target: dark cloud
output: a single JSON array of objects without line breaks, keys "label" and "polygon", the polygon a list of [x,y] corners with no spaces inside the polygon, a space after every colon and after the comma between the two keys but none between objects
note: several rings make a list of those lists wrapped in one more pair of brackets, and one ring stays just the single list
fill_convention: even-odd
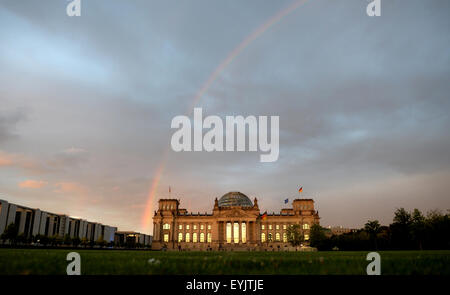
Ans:
[{"label": "dark cloud", "polygon": [[[361,226],[368,217],[389,222],[395,206],[417,206],[424,210],[449,207],[448,196],[449,155],[450,65],[449,2],[445,0],[421,1],[384,1],[381,18],[369,18],[365,13],[366,0],[336,1],[319,0],[307,2],[267,30],[251,43],[223,69],[197,104],[208,115],[280,115],[280,159],[274,163],[259,163],[260,152],[176,153],[169,149],[156,196],[167,196],[168,185],[186,208],[198,211],[210,210],[214,198],[234,189],[259,198],[263,210],[277,211],[286,197],[293,198],[299,185],[304,185],[305,194],[314,197],[325,225]],[[4,40],[0,45],[0,76],[1,91],[0,136],[2,166],[0,172],[0,186],[19,202],[28,202],[64,211],[68,204],[72,214],[142,231],[141,220],[150,188],[170,143],[172,117],[185,113],[197,93],[216,68],[241,42],[291,1],[144,1],[84,1],[81,18],[68,18],[65,13],[66,1],[3,1],[0,5],[0,33]],[[48,184],[37,192],[22,192],[16,184],[39,172]]]}]

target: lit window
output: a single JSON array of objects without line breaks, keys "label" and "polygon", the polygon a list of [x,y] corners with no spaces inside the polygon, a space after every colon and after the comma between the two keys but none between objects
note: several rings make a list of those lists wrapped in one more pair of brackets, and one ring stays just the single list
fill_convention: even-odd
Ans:
[{"label": "lit window", "polygon": [[205,242],[205,238],[204,233],[200,233],[200,242],[203,243]]},{"label": "lit window", "polygon": [[182,231],[183,227],[180,223],[179,228],[180,231],[181,229]]},{"label": "lit window", "polygon": [[261,226],[262,231],[263,230],[265,229],[265,225],[263,223]]},{"label": "lit window", "polygon": [[207,236],[207,242],[210,243],[211,243],[211,233],[208,233]]},{"label": "lit window", "polygon": [[306,234],[304,236],[305,241],[309,240],[309,236],[310,235]]},{"label": "lit window", "polygon": [[211,230],[211,225],[209,223],[207,228],[209,229],[207,230]]},{"label": "lit window", "polygon": [[167,223],[163,225],[163,229],[170,229],[170,224]]},{"label": "lit window", "polygon": [[193,233],[193,243],[197,243],[197,233]]},{"label": "lit window", "polygon": [[234,225],[234,231],[233,229],[234,235],[234,243],[239,243],[239,223],[235,222]]},{"label": "lit window", "polygon": [[261,236],[261,242],[265,242],[266,241],[266,237],[265,233],[262,233]]},{"label": "lit window", "polygon": [[164,234],[164,242],[168,242],[169,240],[169,235],[168,234]]},{"label": "lit window", "polygon": [[287,234],[285,233],[283,233],[283,242],[286,243],[287,241]]},{"label": "lit window", "polygon": [[230,222],[227,222],[226,227],[226,239],[227,243],[231,243],[232,235],[232,226]]},{"label": "lit window", "polygon": [[280,241],[280,233],[277,232],[276,235],[276,241]]},{"label": "lit window", "polygon": [[197,229],[197,225],[193,225],[193,229],[196,230]]},{"label": "lit window", "polygon": [[186,226],[186,230],[189,230],[190,229],[190,225],[188,223]]},{"label": "lit window", "polygon": [[201,231],[202,230],[204,229],[204,225],[202,223],[200,226]]},{"label": "lit window", "polygon": [[279,228],[279,224],[276,225],[276,230],[279,230],[280,226]]},{"label": "lit window", "polygon": [[184,234],[180,233],[178,235],[178,242],[182,242],[183,235]]},{"label": "lit window", "polygon": [[268,235],[268,241],[271,242],[272,242],[272,235],[270,232]]},{"label": "lit window", "polygon": [[186,233],[186,235],[185,242],[189,243],[190,241],[190,233]]},{"label": "lit window", "polygon": [[241,226],[241,237],[242,243],[246,243],[246,223],[242,223]]},{"label": "lit window", "polygon": [[309,229],[309,224],[303,224],[303,229]]},{"label": "lit window", "polygon": [[283,226],[284,231],[285,230],[287,229],[287,225],[285,223]]},{"label": "lit window", "polygon": [[272,230],[272,224],[269,224],[269,230]]}]

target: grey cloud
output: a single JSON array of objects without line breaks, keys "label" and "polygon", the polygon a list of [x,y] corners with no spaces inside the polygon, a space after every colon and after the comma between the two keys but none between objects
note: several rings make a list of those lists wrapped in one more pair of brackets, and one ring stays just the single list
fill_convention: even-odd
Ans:
[{"label": "grey cloud", "polygon": [[[181,198],[183,206],[196,211],[210,211],[213,199],[231,190],[239,190],[259,199],[263,210],[278,210],[286,197],[293,198],[299,184],[304,186],[305,194],[315,198],[325,224],[358,226],[366,216],[388,222],[393,207],[410,203],[425,208],[448,206],[448,181],[450,141],[448,135],[450,102],[448,98],[450,74],[448,1],[389,1],[383,4],[383,17],[375,19],[365,16],[365,1],[319,1],[310,1],[267,30],[242,51],[220,74],[198,103],[207,115],[280,115],[280,157],[277,163],[265,164],[259,162],[259,153],[177,153],[169,151],[157,191],[157,197],[166,196],[169,184],[174,195]],[[2,182],[2,187],[19,199],[61,209],[70,202],[75,214],[142,231],[140,221],[148,196],[149,189],[170,142],[172,117],[185,113],[195,95],[214,70],[243,39],[292,1],[193,1],[184,3],[177,1],[92,1],[83,2],[83,15],[79,19],[65,16],[65,2],[3,1],[0,5],[0,33],[7,33],[8,45],[0,44],[0,74],[2,106],[5,110],[30,109],[29,115],[11,112],[0,115],[0,142],[4,150],[39,166],[50,184],[42,194],[21,191],[15,185],[32,171],[22,168],[2,167],[1,179],[15,179],[9,183]],[[51,190],[53,183],[72,182],[87,188],[85,199],[56,194]],[[434,189],[428,205],[422,198],[424,185]],[[33,40],[34,51],[27,53],[27,40]],[[377,189],[381,186],[385,206],[381,205]]]},{"label": "grey cloud", "polygon": [[0,144],[3,144],[7,141],[18,137],[17,129],[17,125],[26,120],[27,120],[27,112],[25,108],[19,108],[12,110],[0,110]]}]

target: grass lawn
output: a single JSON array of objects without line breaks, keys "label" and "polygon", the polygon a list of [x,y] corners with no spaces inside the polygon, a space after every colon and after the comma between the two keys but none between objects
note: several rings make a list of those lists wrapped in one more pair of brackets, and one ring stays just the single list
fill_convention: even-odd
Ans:
[{"label": "grass lawn", "polygon": [[[183,252],[130,251],[122,250],[81,250],[76,250],[81,256],[81,273],[87,275],[134,275],[157,274],[308,274],[323,275],[327,274],[338,275],[365,275],[368,263],[365,259],[368,251],[348,252]],[[0,275],[9,274],[46,274],[65,275],[67,265],[66,254],[75,250],[58,249],[0,249]],[[381,273],[387,275],[406,275],[417,274],[450,275],[450,251],[379,251],[381,258]]]}]

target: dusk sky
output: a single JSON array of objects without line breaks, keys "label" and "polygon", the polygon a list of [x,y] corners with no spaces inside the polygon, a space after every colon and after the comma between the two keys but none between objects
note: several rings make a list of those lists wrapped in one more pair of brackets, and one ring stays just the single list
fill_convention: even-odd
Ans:
[{"label": "dusk sky", "polygon": [[[0,0],[0,198],[10,202],[116,226],[120,229],[153,233],[148,213],[154,210],[158,198],[171,197],[181,199],[181,207],[196,212],[211,212],[215,199],[230,191],[239,191],[258,200],[261,211],[280,212],[286,198],[314,198],[323,226],[362,227],[368,219],[377,219],[383,224],[390,224],[396,208],[446,211],[450,206],[450,0],[410,0],[382,1],[381,17],[367,17],[365,0],[255,1],[156,1],[82,0],[81,17],[67,17],[65,0],[43,1]],[[280,116],[280,153],[278,161],[264,164],[259,161],[260,152],[174,152],[170,148],[172,117],[189,113],[193,105],[203,108],[204,115]],[[304,191],[300,196],[297,191],[301,185]]]}]

